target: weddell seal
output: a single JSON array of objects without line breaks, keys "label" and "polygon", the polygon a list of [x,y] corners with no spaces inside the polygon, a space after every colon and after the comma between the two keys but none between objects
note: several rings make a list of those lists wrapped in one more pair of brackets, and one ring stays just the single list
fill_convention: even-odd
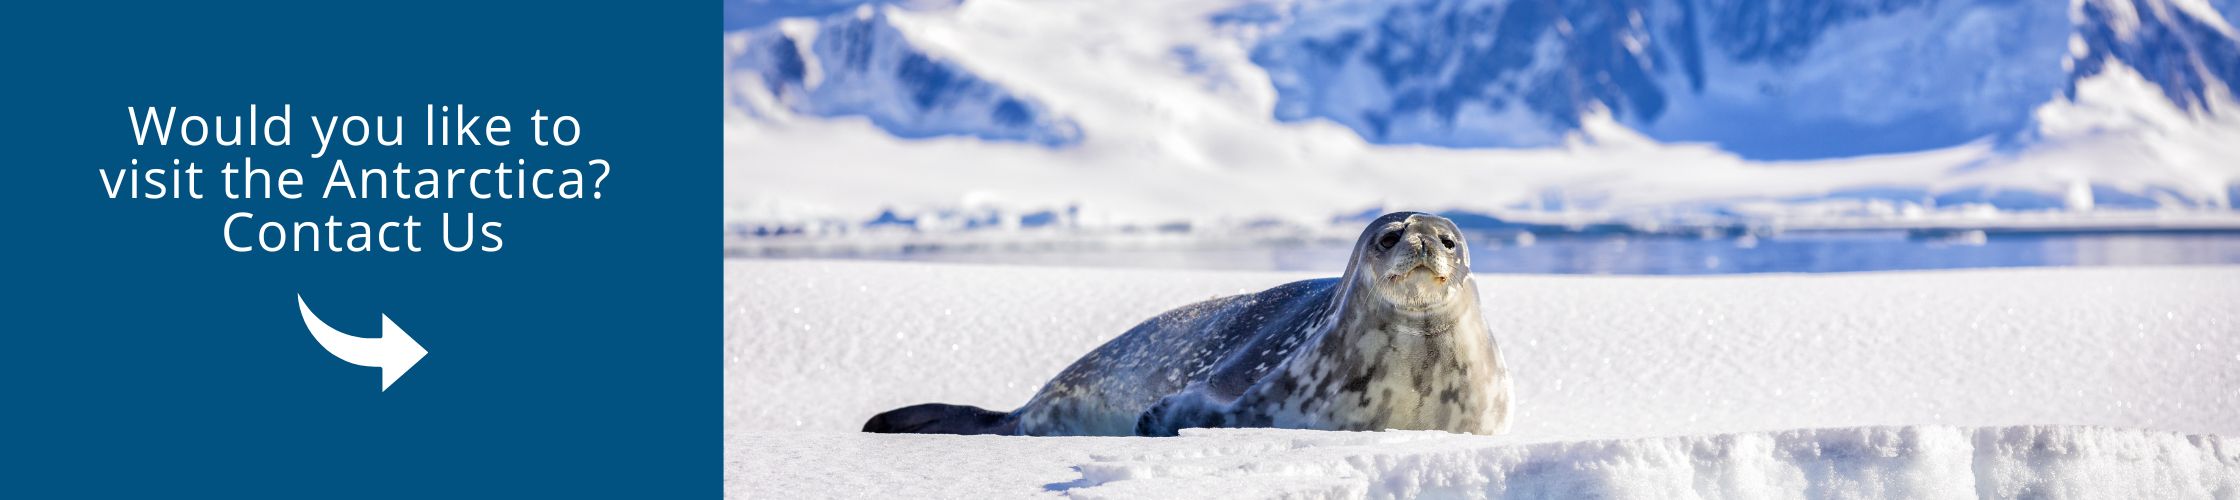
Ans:
[{"label": "weddell seal", "polygon": [[895,433],[1174,436],[1179,429],[1206,427],[1265,427],[1359,431],[1403,429],[1498,435],[1510,426],[1513,384],[1480,310],[1479,295],[1469,271],[1468,248],[1455,223],[1431,214],[1403,212],[1384,215],[1369,224],[1357,240],[1344,276],[1293,282],[1255,293],[1216,298],[1175,309],[1151,318],[1079,359],[1043,387],[1025,406],[1007,413],[960,405],[924,404],[884,412],[866,422],[865,432]]}]

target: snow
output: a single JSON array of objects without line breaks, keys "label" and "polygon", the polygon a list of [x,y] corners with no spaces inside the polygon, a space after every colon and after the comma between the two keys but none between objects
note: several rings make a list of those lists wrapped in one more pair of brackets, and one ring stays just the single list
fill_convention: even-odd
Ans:
[{"label": "snow", "polygon": [[[2236,200],[2229,199],[2230,188],[2218,189],[2239,180],[2232,167],[2240,162],[2240,121],[2230,118],[2240,106],[2215,88],[2206,99],[2216,108],[2226,110],[2224,119],[2206,116],[2206,111],[2179,109],[2134,69],[2120,62],[2109,61],[2101,73],[2077,82],[2076,99],[2050,103],[2036,110],[2041,135],[2061,139],[2034,150],[1990,162],[1975,171],[1955,176],[1948,182],[1960,183],[2004,177],[2004,185],[2044,189],[2065,178],[2073,182],[2093,182],[2118,187],[2127,192],[2144,192],[2146,186],[2188,186],[2185,196],[2228,207]],[[2025,170],[2040,173],[2040,181],[2030,182],[2015,174]],[[2159,168],[2138,169],[2145,163]]]},{"label": "snow", "polygon": [[2240,427],[2240,307],[2240,267],[2030,269],[1672,278],[1480,275],[1487,317],[1518,379],[1519,420],[1512,434],[1490,438],[1407,432],[1363,433],[1251,430],[1196,431],[1179,438],[1053,438],[866,435],[853,432],[873,413],[909,404],[943,402],[1007,409],[1023,403],[1042,382],[1089,349],[1157,312],[1213,296],[1253,291],[1317,274],[1048,268],[836,261],[732,260],[725,265],[726,489],[735,496],[1005,497],[1059,493],[1087,497],[1290,496],[1725,497],[2231,497],[2240,491],[2240,449],[2226,442]]},{"label": "snow", "polygon": [[[1351,238],[1344,214],[1400,210],[1463,211],[1524,223],[1577,225],[1644,220],[1670,228],[1707,215],[1747,218],[1737,245],[1756,245],[1761,227],[1805,231],[1944,230],[1961,245],[2004,231],[2229,230],[2240,226],[2240,106],[2218,81],[2180,81],[2200,102],[2173,103],[2170,78],[2220,78],[2191,44],[2138,46],[2142,59],[2107,58],[2080,36],[2082,5],[2109,7],[2123,43],[2181,15],[2230,40],[2232,0],[1938,3],[1837,22],[1773,28],[1812,30],[1791,62],[1705,50],[1705,87],[1672,95],[1653,124],[1601,102],[1582,103],[1574,128],[1548,127],[1527,107],[1467,103],[1450,124],[1422,114],[1392,118],[1397,137],[1425,142],[1453,132],[1497,134],[1535,149],[1448,149],[1367,138],[1334,112],[1382,111],[1394,88],[1360,58],[1276,72],[1254,60],[1264,45],[1374,30],[1394,0],[937,1],[805,2],[786,11],[830,17],[725,20],[765,28],[725,34],[725,221],[737,228],[785,228],[834,253],[935,242],[962,247],[1187,247],[1276,222],[1280,241]],[[1345,433],[1254,429],[1193,430],[1176,439],[875,435],[853,432],[873,413],[928,401],[1012,409],[1075,358],[1151,315],[1195,301],[1323,274],[1024,267],[816,260],[728,260],[725,270],[725,479],[731,497],[1188,497],[1841,498],[2240,498],[2240,317],[2240,267],[2080,268],[1667,278],[1479,275],[1487,316],[1518,378],[1519,421],[1511,434],[1491,438],[1418,432]],[[1887,153],[1781,161],[1737,153],[1740,140]],[[1626,13],[1628,61],[1675,49],[1658,41],[1672,20]],[[1571,70],[1550,41],[1536,40],[1529,73]],[[1895,130],[1937,139],[1889,146],[1872,133]],[[1683,89],[1682,73],[1665,72],[1656,85]],[[899,226],[884,234],[862,229],[876,217]],[[1059,224],[1025,224],[1029,214],[1053,214]],[[1560,36],[1592,36],[1559,21]],[[1303,102],[1277,89],[1312,89]]]},{"label": "snow", "polygon": [[904,137],[970,135],[997,141],[1024,141],[1047,145],[1061,145],[1076,140],[1079,132],[1070,121],[1054,118],[1035,100],[1015,95],[944,56],[910,41],[906,23],[886,17],[888,12],[907,12],[898,8],[860,5],[851,13],[819,20],[786,19],[770,29],[738,33],[726,44],[727,78],[733,81],[729,103],[746,115],[781,124],[803,117],[850,116],[868,118],[889,133]]},{"label": "snow", "polygon": [[2226,498],[2240,492],[2240,455],[2226,438],[2113,428],[2028,426],[1975,428],[1915,426],[1825,429],[1660,438],[1519,444],[1517,440],[1410,431],[1359,433],[1255,429],[1187,430],[1178,438],[1075,438],[892,436],[860,434],[740,435],[727,442],[733,449],[770,450],[774,453],[748,454],[727,464],[732,496],[1013,497],[1062,494],[1079,498],[1403,498],[1426,497],[1586,498]]},{"label": "snow", "polygon": [[2079,80],[2076,84],[2077,99],[2052,102],[2042,106],[2035,112],[2039,131],[2049,136],[2064,137],[2132,130],[2146,130],[2165,133],[2182,131],[2194,125],[2198,117],[2187,110],[2180,109],[2165,98],[2160,89],[2126,64],[2111,60],[2100,74]]},{"label": "snow", "polygon": [[2163,4],[2158,4],[2159,7],[2180,9],[2192,18],[2229,38],[2240,38],[2240,30],[2236,30],[2226,19],[2226,13],[2221,13],[2218,8],[2212,5],[2206,0],[2170,0]]},{"label": "snow", "polygon": [[[1549,148],[1459,149],[1373,143],[1343,124],[1325,118],[1290,121],[1276,89],[1306,77],[1347,109],[1387,98],[1372,68],[1343,67],[1330,74],[1272,73],[1252,60],[1258,43],[1364,29],[1391,1],[1312,2],[1307,17],[1273,6],[1279,27],[1214,21],[1247,1],[1156,0],[1124,3],[980,0],[943,8],[865,7],[877,31],[877,62],[921,53],[975,81],[951,101],[914,115],[900,96],[915,83],[873,72],[842,77],[832,64],[804,60],[801,95],[832,99],[831,103],[787,104],[763,87],[764,43],[790,32],[804,48],[829,39],[792,20],[770,30],[727,33],[726,221],[738,227],[855,227],[887,210],[906,216],[990,206],[1011,214],[1080,210],[1083,224],[1219,227],[1269,220],[1315,225],[1368,207],[1528,216],[1540,207],[1560,207],[1558,216],[1596,222],[1714,211],[1740,204],[1785,204],[1873,190],[1921,193],[1909,202],[1926,211],[1966,211],[1962,204],[1920,204],[1920,199],[1952,194],[1967,202],[1974,193],[2029,192],[2057,207],[2074,184],[2151,201],[2156,208],[2225,210],[2240,178],[2240,162],[2233,162],[2240,113],[2227,97],[2209,99],[2210,114],[2171,114],[2135,71],[2116,69],[2080,82],[2075,103],[2060,92],[2073,35],[2065,7],[2034,2],[1970,3],[1912,10],[1831,27],[1800,63],[1780,67],[1708,57],[1719,78],[1694,97],[1675,97],[1657,124],[1630,123],[1589,107],[1578,130],[1511,130],[1526,110],[1467,107],[1453,126],[1520,137],[1543,133]],[[1986,138],[1954,145],[1880,155],[1777,161],[1744,158],[1715,144],[1685,142],[1690,132],[1769,138],[1821,119],[1911,129],[1903,117],[1947,108],[1970,110],[1920,127],[1980,128]],[[1031,105],[1035,125],[1009,128],[985,123],[988,110],[1014,97]],[[1865,139],[1838,131],[1786,143],[1847,144]],[[2007,142],[1983,130],[2024,124],[2031,141]],[[1993,21],[2025,15],[2033,22],[2010,30]],[[1751,103],[1780,103],[1761,116],[1746,114]],[[871,118],[840,113],[859,100]],[[991,139],[954,135],[986,125]],[[816,22],[858,23],[860,14]],[[1775,131],[1732,128],[1781,123]],[[915,123],[902,138],[895,123]]]}]

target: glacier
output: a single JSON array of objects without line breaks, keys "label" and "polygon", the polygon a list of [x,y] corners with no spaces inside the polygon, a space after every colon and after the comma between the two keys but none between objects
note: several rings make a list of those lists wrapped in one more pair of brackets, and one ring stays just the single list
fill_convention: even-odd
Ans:
[{"label": "glacier", "polygon": [[1648,233],[1753,234],[1826,227],[1925,227],[1991,230],[2024,219],[2064,219],[2077,231],[2240,228],[2240,110],[2233,98],[2239,57],[2226,0],[1894,0],[1791,3],[1738,1],[1514,2],[1495,0],[1175,0],[1050,2],[976,0],[968,2],[873,2],[842,9],[811,1],[823,14],[775,19],[725,34],[726,220],[734,248],[748,254],[813,238],[951,239],[964,232],[1136,235],[1278,228],[1277,239],[1324,231],[1359,211],[1419,210],[1547,228],[1613,227]]}]

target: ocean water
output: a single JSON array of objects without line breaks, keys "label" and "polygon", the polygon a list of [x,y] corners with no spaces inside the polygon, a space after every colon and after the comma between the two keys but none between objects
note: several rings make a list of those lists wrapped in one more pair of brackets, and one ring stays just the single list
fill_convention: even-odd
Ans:
[{"label": "ocean water", "polygon": [[[1796,234],[1757,238],[1710,238],[1627,235],[1564,235],[1529,238],[1472,238],[1472,268],[1479,273],[1670,275],[1760,273],[1811,273],[2002,267],[2138,266],[2240,264],[2240,233],[1976,234],[1931,238],[1893,233]],[[1351,248],[1335,241],[1149,249],[1069,249],[1055,250],[919,248],[879,252],[859,252],[825,257],[907,261],[1093,267],[1339,272]]]}]

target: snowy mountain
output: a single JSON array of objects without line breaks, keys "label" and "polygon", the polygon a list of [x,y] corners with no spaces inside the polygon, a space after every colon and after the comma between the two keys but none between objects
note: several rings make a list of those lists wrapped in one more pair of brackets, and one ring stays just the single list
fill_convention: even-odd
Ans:
[{"label": "snowy mountain", "polygon": [[820,217],[930,227],[911,215],[942,213],[1010,228],[1025,214],[1066,213],[1068,222],[1316,220],[1377,207],[1606,219],[1686,215],[1919,214],[1977,205],[1996,210],[2224,209],[2240,194],[2240,40],[2228,19],[2234,0],[1850,0],[1799,3],[1746,0],[1635,0],[1612,2],[1505,0],[1173,0],[1052,2],[975,0],[862,5],[820,16],[779,19],[725,34],[732,221],[793,224]]},{"label": "snowy mountain", "polygon": [[882,10],[865,7],[814,23],[787,23],[743,37],[739,53],[731,59],[731,72],[752,72],[761,87],[733,93],[740,108],[775,118],[788,113],[813,116],[866,116],[897,137],[969,135],[996,140],[1020,140],[1056,146],[1077,141],[1080,133],[1073,123],[1051,116],[1043,106],[975,76],[967,70],[912,46],[889,22]]},{"label": "snowy mountain", "polygon": [[[1583,115],[1604,109],[1658,141],[1710,141],[1751,158],[1813,158],[1929,149],[2027,130],[2032,110],[2113,60],[2131,63],[2184,108],[2202,108],[2208,87],[2240,84],[2240,48],[2221,18],[2204,5],[2187,8],[2155,0],[2095,0],[2068,6],[2058,2],[1887,0],[1772,2],[1747,0],[1592,2],[1462,1],[1389,1],[1380,15],[1358,16],[1357,6],[1247,7],[1264,15],[1239,16],[1285,26],[1256,46],[1254,59],[1269,69],[1284,100],[1276,107],[1279,119],[1327,118],[1344,124],[1376,142],[1464,146],[1546,146],[1579,127]],[[2087,47],[2074,65],[2064,64],[2073,35]]]},{"label": "snowy mountain", "polygon": [[2164,96],[2179,107],[2188,110],[2210,110],[2213,94],[2228,98],[2240,93],[2240,34],[2206,3],[2102,0],[2081,3],[2077,8],[2078,22],[2076,38],[2071,44],[2073,70],[2066,96],[2076,98],[2075,81],[2102,74],[2110,64],[2119,63],[2133,67],[2162,90]]}]

